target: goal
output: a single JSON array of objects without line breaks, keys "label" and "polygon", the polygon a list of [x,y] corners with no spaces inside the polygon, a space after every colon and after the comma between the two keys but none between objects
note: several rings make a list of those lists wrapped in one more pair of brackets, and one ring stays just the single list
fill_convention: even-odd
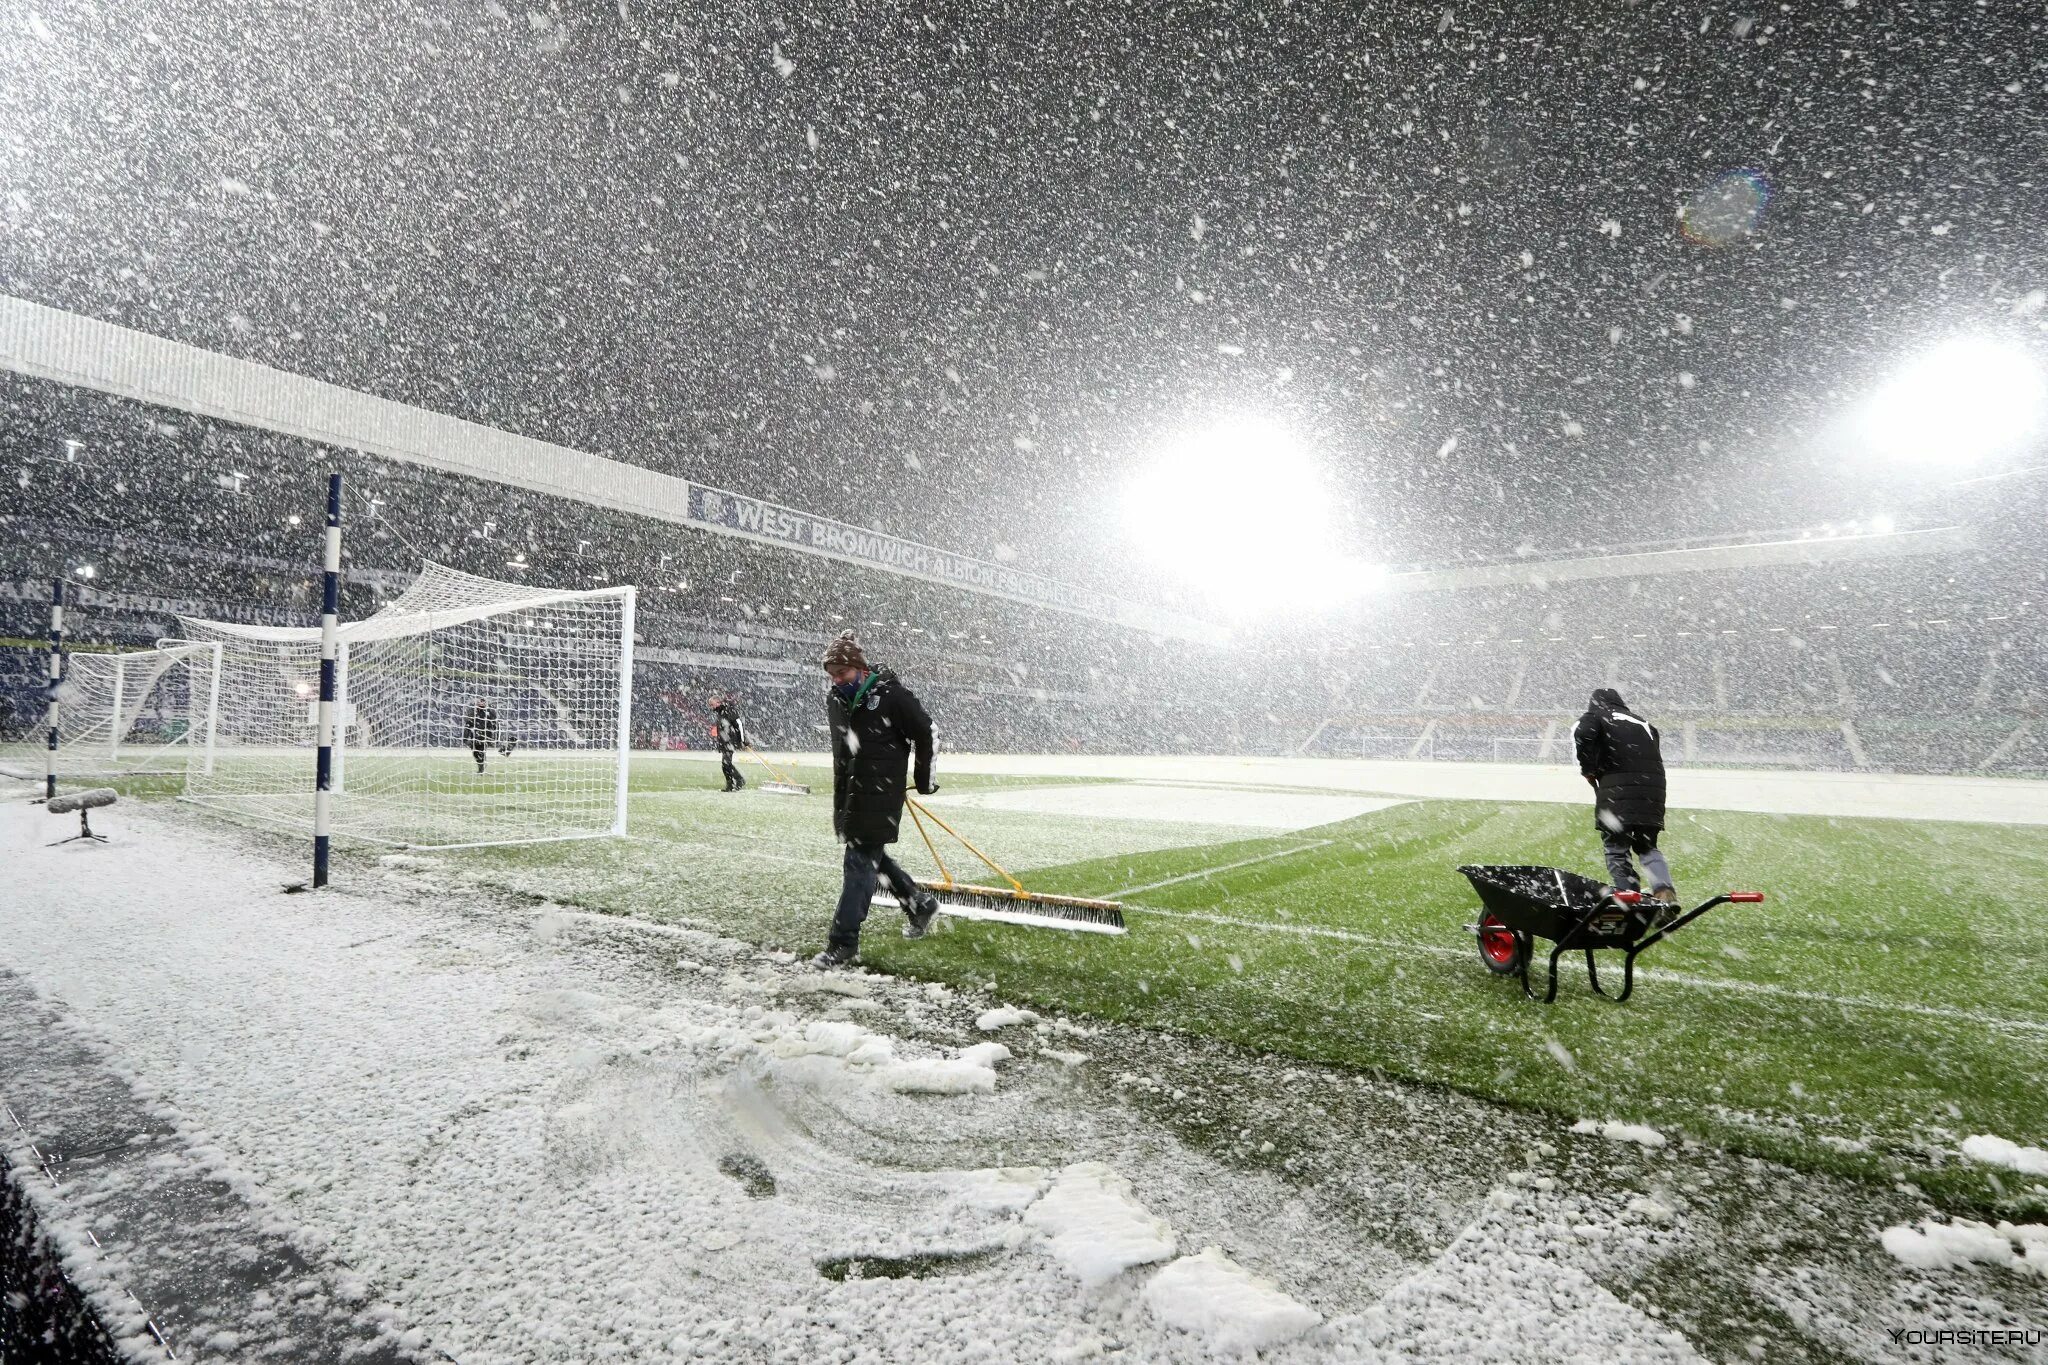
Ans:
[{"label": "goal", "polygon": [[[373,616],[339,626],[332,784],[333,834],[408,847],[449,848],[621,835],[625,832],[635,593],[632,587],[557,592],[483,578],[428,562],[412,585]],[[261,821],[312,830],[321,633],[314,627],[268,627],[186,619],[186,636],[219,644],[221,684],[212,765],[188,771],[185,796],[194,803]]]},{"label": "goal", "polygon": [[[60,776],[85,777],[186,773],[190,764],[211,762],[219,651],[214,644],[166,639],[149,649],[118,651],[66,651],[58,696],[59,718],[56,770]],[[40,776],[45,760],[48,732],[38,711],[0,754],[0,770],[19,777]]]}]

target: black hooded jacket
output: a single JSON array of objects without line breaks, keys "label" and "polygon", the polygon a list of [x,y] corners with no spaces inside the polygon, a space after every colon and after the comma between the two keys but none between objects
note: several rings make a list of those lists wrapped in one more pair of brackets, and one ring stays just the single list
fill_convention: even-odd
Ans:
[{"label": "black hooded jacket", "polygon": [[915,752],[914,784],[921,790],[930,790],[934,742],[931,720],[920,701],[889,670],[876,670],[852,706],[834,689],[828,689],[826,703],[832,738],[834,781],[834,828],[841,840],[866,844],[896,841],[905,800],[906,768]]},{"label": "black hooded jacket", "polygon": [[1635,828],[1662,829],[1665,821],[1666,779],[1661,752],[1661,735],[1655,726],[1631,712],[1616,690],[1603,688],[1593,692],[1590,707],[1572,729],[1581,773],[1595,781],[1597,823],[1601,829]]},{"label": "black hooded jacket", "polygon": [[498,731],[498,717],[495,709],[485,701],[477,700],[470,707],[464,717],[462,734],[464,746],[473,750],[487,747],[496,739]]},{"label": "black hooded jacket", "polygon": [[730,754],[737,748],[748,745],[743,723],[736,704],[728,700],[713,708],[716,719],[716,746],[722,754]]}]

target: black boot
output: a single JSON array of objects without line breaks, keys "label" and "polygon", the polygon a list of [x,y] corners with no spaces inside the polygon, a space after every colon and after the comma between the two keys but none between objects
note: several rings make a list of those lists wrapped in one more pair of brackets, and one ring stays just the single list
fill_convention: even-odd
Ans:
[{"label": "black boot", "polygon": [[842,945],[830,945],[826,949],[815,955],[809,961],[809,965],[818,969],[831,969],[858,963],[858,947]]},{"label": "black boot", "polygon": [[933,918],[938,914],[940,907],[937,897],[929,891],[922,891],[914,898],[907,912],[907,921],[902,931],[903,937],[910,940],[917,940],[926,936]]}]

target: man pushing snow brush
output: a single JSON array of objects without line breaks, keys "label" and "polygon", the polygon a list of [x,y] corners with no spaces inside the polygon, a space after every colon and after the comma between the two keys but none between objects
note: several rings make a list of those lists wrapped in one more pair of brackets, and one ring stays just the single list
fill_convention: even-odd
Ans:
[{"label": "man pushing snow brush", "polygon": [[[832,732],[835,831],[846,844],[842,890],[826,949],[810,959],[815,967],[834,967],[857,961],[860,928],[877,894],[878,880],[888,883],[887,901],[906,910],[905,938],[924,938],[936,913],[1026,925],[1120,934],[1125,931],[1118,903],[1033,893],[930,810],[905,794],[906,766],[915,751],[915,790],[926,797],[938,791],[932,779],[933,726],[921,703],[890,671],[871,669],[851,630],[834,640],[820,659],[831,681],[826,703]],[[1008,889],[956,883],[925,826],[928,820],[950,835],[1009,883]],[[887,845],[897,840],[906,803],[944,880],[917,883],[888,855]]]},{"label": "man pushing snow brush", "polygon": [[926,795],[938,790],[932,781],[933,737],[931,720],[919,700],[891,671],[871,669],[850,629],[831,642],[820,660],[831,683],[825,699],[832,739],[834,828],[845,845],[842,890],[825,949],[810,960],[815,967],[836,967],[857,961],[860,932],[880,879],[884,878],[908,917],[903,933],[908,938],[922,938],[939,908],[936,897],[924,890],[888,855],[887,845],[897,840],[905,799],[906,770],[914,751],[916,790]]}]

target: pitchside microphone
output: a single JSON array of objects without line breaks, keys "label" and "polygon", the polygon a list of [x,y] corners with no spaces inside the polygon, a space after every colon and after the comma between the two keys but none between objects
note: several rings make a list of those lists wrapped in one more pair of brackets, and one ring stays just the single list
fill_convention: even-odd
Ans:
[{"label": "pitchside microphone", "polygon": [[80,817],[80,833],[63,840],[54,841],[50,846],[82,840],[106,842],[105,837],[94,833],[89,827],[89,810],[115,805],[118,798],[118,792],[110,788],[97,788],[52,797],[45,804],[45,809],[54,814],[78,813]]}]

